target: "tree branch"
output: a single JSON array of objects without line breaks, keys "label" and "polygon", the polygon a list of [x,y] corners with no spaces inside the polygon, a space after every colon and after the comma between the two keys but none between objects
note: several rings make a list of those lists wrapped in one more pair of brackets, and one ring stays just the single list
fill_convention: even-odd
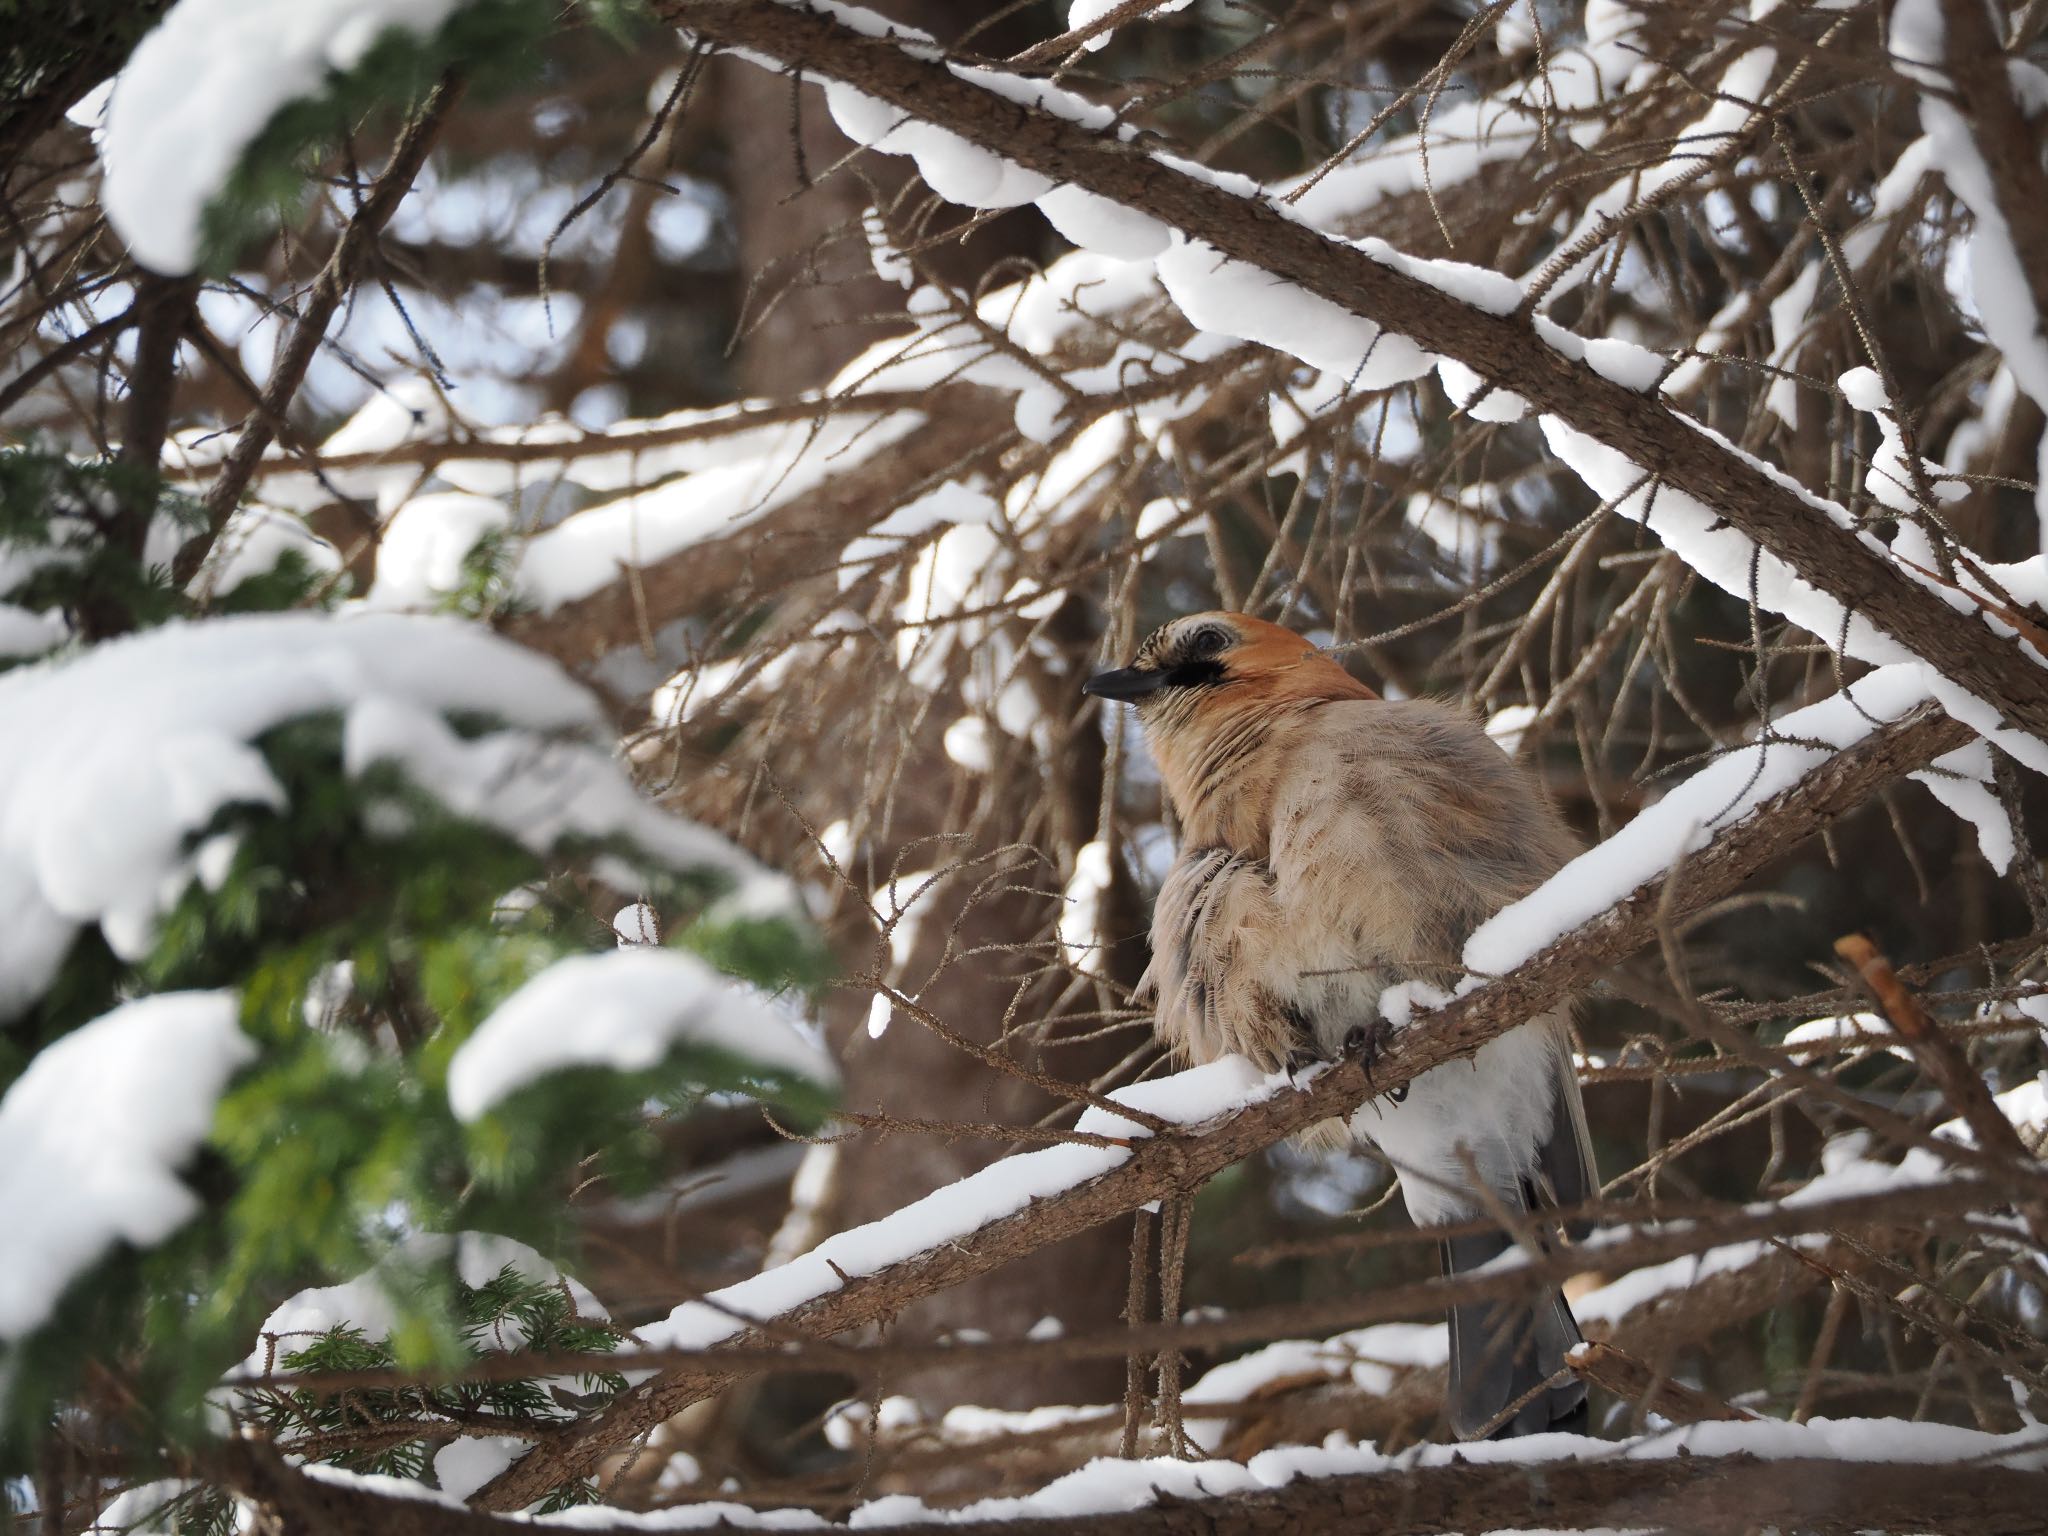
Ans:
[{"label": "tree branch", "polygon": [[418,175],[444,122],[463,91],[462,82],[453,73],[442,76],[401,134],[384,169],[350,219],[335,248],[306,297],[290,335],[273,368],[265,392],[203,501],[209,528],[186,543],[176,558],[173,575],[182,583],[198,571],[278,431],[339,306],[355,286],[373,250],[375,241]]},{"label": "tree branch", "polygon": [[1955,85],[1955,108],[1968,119],[2032,298],[2038,325],[2048,325],[2048,173],[2040,159],[2041,128],[2029,122],[2013,92],[2007,57],[1992,29],[1986,7],[1978,0],[1941,0],[1947,38],[1946,71]]},{"label": "tree branch", "polygon": [[[335,473],[400,466],[428,469],[450,462],[537,464],[552,470],[563,464],[590,457],[632,455],[690,443],[713,441],[770,426],[815,422],[835,414],[884,415],[895,411],[929,409],[934,401],[931,390],[878,390],[863,394],[784,401],[748,401],[726,411],[702,413],[697,419],[634,430],[590,431],[568,438],[552,437],[545,432],[421,438],[378,449],[331,454],[312,451],[266,455],[256,466],[251,479],[305,472]],[[214,472],[212,463],[197,462],[187,467],[167,467],[166,476],[173,480],[198,480]]]},{"label": "tree branch", "polygon": [[[1100,1536],[1218,1536],[1296,1529],[1362,1529],[1396,1536],[1537,1526],[1559,1529],[1639,1527],[1706,1533],[1776,1525],[1820,1533],[1943,1531],[1948,1536],[2016,1536],[2037,1531],[2048,1475],[1999,1465],[1761,1458],[1741,1452],[1648,1459],[1593,1454],[1571,1460],[1408,1466],[1361,1474],[1298,1477],[1284,1485],[1187,1500],[1160,1489],[1140,1508],[1089,1514],[1085,1526]],[[353,1483],[306,1477],[260,1442],[242,1440],[222,1446],[211,1470],[264,1513],[278,1536],[499,1536],[522,1525],[427,1498],[394,1498]],[[947,1522],[954,1536],[1026,1536],[1076,1529],[1073,1515]],[[644,1522],[577,1520],[578,1530],[616,1533],[645,1530]],[[877,1524],[860,1527],[869,1536],[930,1531],[929,1523]],[[760,1528],[719,1520],[691,1528],[722,1532]]]},{"label": "tree branch", "polygon": [[[517,615],[503,625],[507,634],[574,667],[639,639],[643,614],[654,628],[713,603],[736,607],[746,593],[771,593],[799,576],[830,568],[854,535],[880,521],[914,486],[968,471],[973,463],[1005,446],[1006,413],[991,408],[1008,402],[977,386],[955,385],[924,393],[916,407],[927,413],[927,425],[884,453],[875,454],[817,488],[750,522],[729,537],[692,544],[672,555],[636,568],[632,582],[617,581],[549,612]],[[865,397],[851,396],[846,409],[866,411]],[[813,403],[813,416],[826,408]]]},{"label": "tree branch", "polygon": [[1652,478],[1680,488],[1786,564],[1808,584],[1872,623],[2025,732],[2048,740],[2048,673],[1980,622],[1966,621],[1861,538],[1848,536],[1781,480],[1697,430],[1651,393],[1627,388],[1542,341],[1523,314],[1491,314],[1299,221],[1262,198],[1244,197],[1174,168],[1133,145],[984,89],[935,59],[925,59],[808,10],[760,0],[667,0],[661,14],[700,37],[748,51],[792,71],[838,80],[1023,167],[1149,216],[1473,369],[1491,385],[1519,395],[1535,410],[1622,452]]},{"label": "tree branch", "polygon": [[67,339],[36,358],[0,387],[0,417],[22,400],[43,380],[101,343],[119,335],[138,323],[140,306],[132,304],[124,310]]}]

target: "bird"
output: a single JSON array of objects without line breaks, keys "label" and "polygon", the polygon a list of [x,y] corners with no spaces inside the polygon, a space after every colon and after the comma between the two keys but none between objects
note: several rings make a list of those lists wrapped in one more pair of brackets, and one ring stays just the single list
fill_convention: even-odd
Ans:
[{"label": "bird", "polygon": [[[1178,826],[1177,852],[1157,895],[1141,995],[1154,997],[1156,1034],[1181,1062],[1197,1066],[1235,1053],[1272,1072],[1373,1049],[1384,1036],[1380,994],[1399,982],[1455,985],[1466,937],[1489,916],[1533,890],[1578,852],[1577,841],[1533,774],[1502,751],[1472,715],[1444,701],[1382,698],[1299,633],[1239,612],[1206,612],[1175,619],[1148,637],[1129,666],[1088,678],[1084,693],[1133,706]],[[1553,1011],[1486,1042],[1470,1060],[1445,1063],[1310,1134],[1326,1144],[1368,1140],[1398,1172],[1408,1213],[1417,1226],[1453,1228],[1438,1241],[1444,1272],[1466,1274],[1518,1246],[1499,1224],[1503,1213],[1530,1234],[1548,1230],[1543,1212],[1580,1206],[1599,1190],[1572,1052],[1569,1012]],[[1585,1384],[1569,1374],[1545,1388],[1581,1335],[1563,1293],[1554,1289],[1534,1299],[1463,1302],[1449,1309],[1448,1423],[1459,1439],[1584,1430],[1589,1419]]]}]

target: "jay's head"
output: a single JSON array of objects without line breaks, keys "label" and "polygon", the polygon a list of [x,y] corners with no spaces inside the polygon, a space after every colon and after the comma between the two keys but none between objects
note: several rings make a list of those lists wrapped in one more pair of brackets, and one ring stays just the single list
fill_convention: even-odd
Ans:
[{"label": "jay's head", "polygon": [[1372,698],[1376,695],[1303,637],[1269,622],[1240,613],[1210,612],[1179,618],[1160,628],[1141,645],[1130,666],[1097,674],[1084,685],[1084,693],[1135,705],[1147,729],[1156,735],[1202,722],[1241,705],[1338,698]]}]

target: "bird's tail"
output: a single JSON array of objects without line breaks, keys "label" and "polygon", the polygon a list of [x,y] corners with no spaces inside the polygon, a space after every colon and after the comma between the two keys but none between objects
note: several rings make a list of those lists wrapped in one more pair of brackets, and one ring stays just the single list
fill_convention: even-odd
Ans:
[{"label": "bird's tail", "polygon": [[[1574,1376],[1537,1393],[1495,1428],[1487,1428],[1509,1407],[1565,1368],[1565,1355],[1582,1337],[1562,1292],[1553,1290],[1533,1301],[1522,1298],[1471,1302],[1450,1308],[1447,1407],[1450,1425],[1460,1439],[1503,1438],[1556,1430],[1583,1432],[1587,1420],[1586,1386]],[[1514,1238],[1494,1232],[1446,1238],[1440,1246],[1446,1275],[1472,1272],[1515,1246]]]}]

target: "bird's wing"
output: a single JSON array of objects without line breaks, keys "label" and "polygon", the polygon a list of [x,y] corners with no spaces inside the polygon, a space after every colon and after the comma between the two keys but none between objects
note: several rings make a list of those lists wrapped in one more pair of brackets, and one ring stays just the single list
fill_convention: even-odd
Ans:
[{"label": "bird's wing", "polygon": [[1152,931],[1153,956],[1146,977],[1157,993],[1157,1026],[1161,1039],[1186,1060],[1198,1064],[1237,1052],[1270,1069],[1285,1059],[1292,1043],[1272,993],[1262,980],[1277,916],[1270,875],[1264,862],[1217,847],[1184,850],[1170,870],[1156,902]]},{"label": "bird's wing", "polygon": [[[1549,1137],[1539,1149],[1537,1166],[1542,1194],[1560,1208],[1573,1208],[1597,1197],[1600,1187],[1567,1024],[1561,1016],[1531,1026],[1543,1029],[1550,1048],[1547,1055],[1554,1076],[1556,1103]],[[1573,1222],[1574,1233],[1585,1223]]]}]

